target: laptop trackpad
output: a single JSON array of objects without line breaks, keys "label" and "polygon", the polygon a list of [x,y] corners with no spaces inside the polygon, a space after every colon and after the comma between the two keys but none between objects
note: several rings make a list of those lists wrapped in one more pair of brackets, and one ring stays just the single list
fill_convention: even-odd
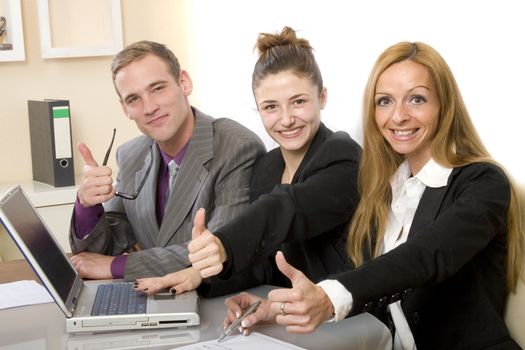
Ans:
[{"label": "laptop trackpad", "polygon": [[175,295],[168,292],[164,292],[153,295],[148,297],[148,312],[156,312],[160,311],[165,312],[188,313],[186,312],[195,313],[198,308],[198,297],[196,291],[190,291],[181,294]]},{"label": "laptop trackpad", "polygon": [[172,294],[168,292],[169,293],[160,293],[156,294],[153,296],[154,300],[158,301],[169,300],[175,300],[176,296],[175,294]]}]

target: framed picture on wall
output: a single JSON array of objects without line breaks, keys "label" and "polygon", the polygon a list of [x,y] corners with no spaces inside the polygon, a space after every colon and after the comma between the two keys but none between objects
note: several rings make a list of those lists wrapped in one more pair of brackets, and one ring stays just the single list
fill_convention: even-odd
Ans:
[{"label": "framed picture on wall", "polygon": [[86,57],[91,56],[100,56],[113,55],[122,49],[123,45],[122,32],[121,7],[120,0],[37,0],[41,49],[42,58]]},{"label": "framed picture on wall", "polygon": [[25,61],[25,54],[23,32],[21,9],[21,5],[20,0],[0,0],[0,62],[5,61]]}]

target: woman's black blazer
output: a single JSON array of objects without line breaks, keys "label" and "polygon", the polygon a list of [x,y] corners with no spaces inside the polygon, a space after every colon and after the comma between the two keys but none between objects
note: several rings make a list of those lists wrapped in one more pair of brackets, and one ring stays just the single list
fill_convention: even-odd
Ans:
[{"label": "woman's black blazer", "polygon": [[346,246],[347,225],[359,201],[357,186],[358,167],[361,151],[361,147],[344,132],[333,132],[321,124],[306,154],[294,176],[291,184],[281,184],[281,178],[284,168],[284,161],[279,148],[274,149],[261,158],[256,165],[252,178],[250,192],[251,204],[244,212],[228,224],[215,232],[222,242],[226,250],[228,258],[224,271],[219,278],[211,279],[200,288],[201,293],[208,296],[225,294],[260,284],[268,284],[288,286],[289,282],[277,269],[274,262],[274,256],[277,250],[282,250],[287,260],[314,281],[322,280],[328,275],[342,270],[347,262]]},{"label": "woman's black blazer", "polygon": [[501,169],[494,164],[474,163],[469,165],[453,169],[446,188],[426,188],[417,209],[406,243],[385,254],[366,262],[356,270],[343,272],[336,277],[353,295],[353,306],[351,315],[362,312],[369,312],[384,315],[386,305],[400,299],[403,310],[413,334],[418,349],[515,349],[519,347],[510,337],[503,319],[504,308],[507,294],[505,284],[507,243],[507,214],[510,198],[509,181]]}]

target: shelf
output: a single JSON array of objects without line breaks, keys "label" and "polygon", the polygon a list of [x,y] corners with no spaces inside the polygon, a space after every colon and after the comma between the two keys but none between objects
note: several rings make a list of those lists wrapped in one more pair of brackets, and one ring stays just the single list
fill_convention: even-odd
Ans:
[{"label": "shelf", "polygon": [[41,207],[72,204],[76,201],[77,186],[55,187],[38,181],[26,180],[28,181],[5,183],[0,183],[0,193],[3,194],[11,188],[20,184],[24,191],[28,196],[31,201],[37,208]]}]

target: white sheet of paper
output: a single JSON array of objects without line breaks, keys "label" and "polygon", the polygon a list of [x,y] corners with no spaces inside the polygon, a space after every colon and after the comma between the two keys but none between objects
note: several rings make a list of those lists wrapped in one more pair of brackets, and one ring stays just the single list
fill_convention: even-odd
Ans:
[{"label": "white sheet of paper", "polygon": [[10,283],[0,284],[0,309],[43,303],[53,302],[52,298],[45,288],[34,280],[24,280]]},{"label": "white sheet of paper", "polygon": [[269,336],[255,332],[247,336],[239,334],[234,336],[229,336],[219,343],[216,339],[197,343],[177,348],[177,350],[235,350],[240,349],[261,350],[265,350],[270,349],[274,350],[305,349]]}]

